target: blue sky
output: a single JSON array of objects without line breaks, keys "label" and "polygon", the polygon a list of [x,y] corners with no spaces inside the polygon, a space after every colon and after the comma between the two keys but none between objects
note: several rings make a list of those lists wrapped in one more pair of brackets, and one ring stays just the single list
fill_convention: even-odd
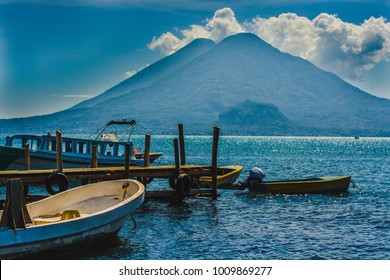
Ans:
[{"label": "blue sky", "polygon": [[193,0],[187,1],[171,0],[167,1],[145,0],[58,1],[38,0],[0,0],[0,119],[45,114],[65,109],[86,99],[97,95],[187,43],[193,38],[205,36],[218,42],[230,34],[243,31],[255,33],[274,46],[284,51],[307,59],[321,68],[335,73],[358,87],[380,97],[390,98],[390,22],[390,1],[370,1],[366,0],[344,1],[299,0],[293,1],[272,0],[258,1],[215,1]]}]

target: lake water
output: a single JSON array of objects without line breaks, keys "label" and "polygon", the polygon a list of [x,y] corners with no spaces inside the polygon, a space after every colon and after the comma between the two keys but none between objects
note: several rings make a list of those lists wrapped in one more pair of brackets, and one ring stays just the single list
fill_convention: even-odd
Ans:
[{"label": "lake water", "polygon": [[[205,198],[188,198],[180,202],[147,201],[133,214],[137,224],[136,229],[130,217],[124,225],[117,237],[92,248],[84,248],[73,253],[68,252],[58,258],[81,259],[185,259],[268,259],[272,260],[343,259],[390,259],[390,138],[359,138],[279,137],[225,137],[221,136],[219,146],[218,165],[240,164],[244,167],[241,180],[245,179],[251,167],[258,166],[266,172],[267,180],[288,179],[317,176],[350,175],[357,186],[346,193],[334,195],[276,195],[252,194],[246,191],[220,190],[220,197],[216,200]],[[211,165],[212,137],[187,136],[185,139],[187,163],[192,164]],[[151,151],[163,151],[163,156],[158,165],[174,164],[172,136],[152,136]],[[154,189],[168,189],[167,180],[156,180],[147,188]],[[137,146],[143,147],[143,137],[135,136],[133,140]],[[38,194],[42,189],[32,189]],[[4,195],[4,187],[0,190]]]}]

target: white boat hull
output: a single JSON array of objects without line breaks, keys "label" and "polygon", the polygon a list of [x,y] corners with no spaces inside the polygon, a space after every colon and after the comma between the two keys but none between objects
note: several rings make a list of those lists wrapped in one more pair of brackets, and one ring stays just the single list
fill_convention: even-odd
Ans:
[{"label": "white boat hull", "polygon": [[[96,228],[91,228],[87,229],[83,232],[71,233],[65,233],[70,235],[67,235],[55,236],[51,239],[46,239],[42,240],[33,238],[34,234],[42,234],[39,232],[31,233],[31,237],[28,235],[28,243],[15,243],[15,244],[0,250],[1,259],[13,258],[11,259],[24,257],[30,255],[37,255],[42,252],[46,252],[53,249],[57,250],[61,248],[79,243],[86,242],[95,241],[99,239],[107,238],[109,236],[118,232],[127,218],[127,215],[113,222],[112,220],[109,224],[101,225]],[[26,237],[19,233],[18,239],[26,239]]]},{"label": "white boat hull", "polygon": [[[27,208],[32,220],[32,224],[27,224],[27,228],[17,229],[0,228],[0,255],[2,259],[11,258],[19,258],[32,253],[36,254],[40,252],[51,250],[85,241],[107,237],[119,231],[125,221],[134,210],[141,205],[144,199],[145,189],[143,185],[136,181],[130,180],[116,180],[118,181],[105,182],[88,185],[69,190],[59,194],[34,203],[28,204]],[[60,220],[60,217],[49,218],[43,214],[47,213],[49,214],[66,211],[70,209],[77,209],[80,213],[81,217],[65,220]],[[131,195],[125,194],[125,199],[121,201],[124,190],[121,189],[124,182],[131,182],[133,189]],[[116,184],[116,187],[110,189],[110,184]],[[94,194],[88,194],[88,192],[97,192]],[[82,188],[81,192],[76,190]],[[80,197],[78,202],[76,197]]]}]

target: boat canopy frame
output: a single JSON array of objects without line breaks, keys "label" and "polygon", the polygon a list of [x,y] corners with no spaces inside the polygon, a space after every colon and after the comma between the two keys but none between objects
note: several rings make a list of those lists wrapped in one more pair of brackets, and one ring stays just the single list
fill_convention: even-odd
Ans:
[{"label": "boat canopy frame", "polygon": [[[146,128],[140,125],[134,120],[131,120],[124,119],[120,120],[112,120],[106,123],[106,124],[99,128],[93,133],[90,136],[91,139],[98,140],[105,134],[104,132],[110,127],[114,127],[117,125],[126,125],[130,126],[116,139],[119,141],[123,141],[130,142],[131,137],[134,130],[136,126],[137,125],[146,130],[148,130]],[[116,137],[116,133],[114,133],[115,135]],[[112,134],[112,132],[109,133]]]}]

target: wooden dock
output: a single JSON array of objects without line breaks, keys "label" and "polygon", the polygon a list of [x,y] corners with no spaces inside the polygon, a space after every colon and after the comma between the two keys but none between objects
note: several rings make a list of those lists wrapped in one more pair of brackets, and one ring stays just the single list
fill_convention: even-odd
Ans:
[{"label": "wooden dock", "polygon": [[[69,181],[90,181],[94,180],[98,181],[109,180],[113,180],[127,178],[142,178],[147,180],[157,178],[176,178],[181,172],[195,177],[206,176],[210,176],[212,168],[208,166],[183,165],[185,166],[180,166],[180,171],[174,166],[150,166],[146,167],[130,166],[129,168],[128,175],[126,175],[124,167],[76,168],[63,169],[61,173],[67,177]],[[21,178],[24,184],[34,185],[45,184],[47,178],[51,175],[57,173],[57,170],[20,170],[10,171],[0,171],[0,185],[5,185],[9,179],[16,178]]]},{"label": "wooden dock", "polygon": [[[65,175],[69,182],[82,182],[84,183],[98,181],[106,181],[127,178],[134,178],[142,182],[146,185],[156,178],[160,179],[175,180],[181,175],[187,175],[192,179],[191,184],[191,189],[187,196],[212,196],[213,192],[212,187],[212,166],[184,165],[179,170],[174,166],[157,166],[141,167],[131,166],[126,174],[125,167],[95,168],[76,168],[64,169],[61,174]],[[0,185],[6,185],[9,179],[20,178],[25,186],[32,185],[37,185],[45,187],[50,176],[57,174],[57,170],[23,170],[19,171],[0,171]],[[222,167],[217,169],[218,174],[216,178],[217,182],[225,183],[225,178],[231,176],[230,180],[235,180],[241,171],[241,167],[237,165],[237,169],[230,169]],[[146,198],[166,198],[174,195],[175,190],[171,189],[165,190],[152,191],[147,189]]]},{"label": "wooden dock", "polygon": [[[28,194],[28,185],[34,185],[45,186],[51,194],[67,189],[69,182],[76,182],[79,184],[85,184],[90,182],[116,180],[126,178],[133,178],[138,180],[146,186],[155,178],[169,179],[171,189],[164,190],[152,191],[147,189],[146,198],[151,199],[177,198],[188,196],[209,196],[216,200],[218,195],[217,190],[218,178],[225,180],[230,171],[233,179],[237,178],[242,167],[231,170],[224,170],[217,167],[217,156],[219,132],[219,127],[214,127],[212,154],[211,160],[212,166],[187,165],[185,157],[183,126],[179,124],[179,139],[173,139],[175,155],[175,165],[169,166],[150,166],[149,161],[148,152],[145,156],[145,166],[141,167],[128,165],[117,167],[97,167],[97,156],[92,156],[91,163],[92,168],[62,168],[61,153],[57,155],[57,170],[31,170],[26,167],[27,170],[12,170],[0,171],[0,185],[6,185],[9,179],[20,178],[25,186],[26,190],[26,197]],[[150,143],[150,135],[147,135],[145,141],[145,151],[149,151]],[[57,143],[61,144],[61,134],[59,134]],[[206,178],[202,185],[199,182],[200,178]],[[29,158],[26,158],[26,166],[28,166]],[[129,154],[127,150],[126,158]],[[62,150],[58,147],[57,151]]]}]

